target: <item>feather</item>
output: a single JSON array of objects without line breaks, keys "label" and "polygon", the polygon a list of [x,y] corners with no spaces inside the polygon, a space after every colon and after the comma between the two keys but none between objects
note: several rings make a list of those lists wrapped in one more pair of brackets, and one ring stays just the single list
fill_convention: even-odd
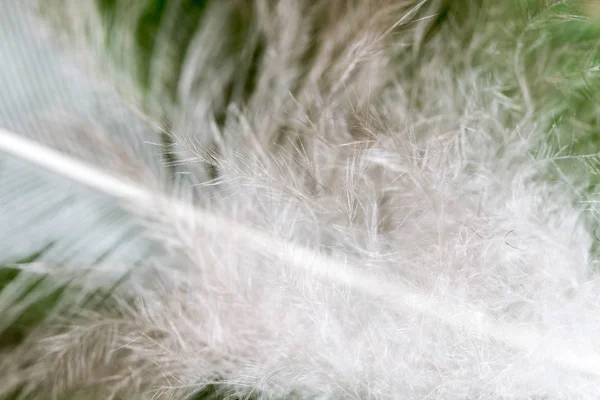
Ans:
[{"label": "feather", "polygon": [[[296,269],[308,269],[311,275],[322,275],[334,284],[341,284],[368,295],[386,299],[399,308],[400,313],[405,308],[439,319],[440,321],[464,330],[480,330],[482,334],[504,342],[520,350],[529,350],[542,345],[543,335],[516,326],[496,324],[489,320],[482,311],[454,307],[430,296],[415,293],[397,281],[391,284],[361,272],[360,268],[340,263],[316,253],[264,233],[177,202],[169,201],[139,187],[114,178],[75,160],[63,157],[59,154],[7,132],[0,131],[0,150],[36,164],[45,169],[89,186],[112,196],[123,199],[140,210],[157,208],[156,204],[166,203],[169,213],[173,215],[173,219],[180,218],[192,219],[199,229],[219,236],[251,251],[271,256],[278,262],[282,262]],[[565,367],[589,374],[600,376],[600,358],[594,354],[582,355],[573,355],[570,351],[549,353],[549,358]]]},{"label": "feather", "polygon": [[[593,399],[600,384],[598,273],[595,267],[593,210],[596,155],[592,144],[578,146],[586,132],[571,134],[576,127],[592,123],[593,105],[580,107],[579,120],[558,100],[564,92],[533,73],[546,67],[541,62],[526,66],[533,53],[552,58],[560,80],[561,53],[567,45],[550,54],[538,30],[551,34],[553,17],[569,15],[560,5],[530,9],[526,22],[506,4],[486,3],[488,15],[510,17],[513,25],[485,18],[476,4],[465,0],[462,13],[452,13],[432,32],[430,12],[445,4],[434,2],[274,2],[258,1],[208,5],[201,13],[207,25],[196,30],[181,71],[170,77],[168,44],[181,8],[167,5],[150,71],[136,74],[151,82],[148,92],[130,81],[114,92],[96,82],[122,82],[110,71],[89,71],[90,99],[105,93],[96,103],[111,104],[106,113],[80,100],[84,112],[65,102],[40,123],[19,126],[4,122],[0,137],[4,173],[0,207],[3,225],[24,232],[41,230],[74,247],[70,251],[39,255],[36,264],[18,263],[19,273],[0,289],[0,373],[5,383],[0,396],[16,394],[22,398],[187,398],[217,384],[222,396],[276,398]],[[90,60],[110,61],[96,41],[107,29],[91,3],[62,0],[67,36],[68,48]],[[29,208],[50,212],[69,190],[83,211],[81,229],[67,220],[19,220]],[[215,32],[229,27],[247,11],[247,43],[215,51]],[[41,301],[52,309],[21,338],[4,346],[3,335]],[[84,44],[68,34],[89,22],[93,28]],[[112,224],[102,217],[102,205],[119,214]],[[97,246],[108,250],[106,257],[83,257]],[[127,21],[113,21],[127,44]],[[249,52],[265,57],[254,72]],[[148,16],[142,6],[124,19]],[[224,65],[211,71],[214,59]],[[25,120],[18,110],[12,121]]]}]

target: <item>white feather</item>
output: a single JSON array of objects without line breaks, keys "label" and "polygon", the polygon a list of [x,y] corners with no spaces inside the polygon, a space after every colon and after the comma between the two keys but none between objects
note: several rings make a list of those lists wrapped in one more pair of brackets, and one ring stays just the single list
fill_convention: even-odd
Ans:
[{"label": "white feather", "polygon": [[[382,2],[384,7],[368,1],[311,3],[254,1],[208,6],[206,28],[198,30],[185,59],[174,103],[167,106],[181,179],[166,172],[161,159],[137,132],[157,135],[153,103],[143,124],[117,100],[108,114],[94,114],[73,125],[68,106],[44,132],[0,130],[0,148],[8,165],[18,165],[14,156],[37,166],[40,172],[58,174],[56,191],[29,187],[24,173],[8,176],[0,194],[12,208],[3,208],[2,221],[23,231],[36,228],[35,218],[21,224],[5,210],[26,210],[17,204],[38,204],[79,183],[101,193],[82,196],[83,211],[105,194],[117,198],[133,223],[141,224],[140,240],[151,248],[117,285],[111,271],[124,260],[116,257],[66,270],[48,257],[44,269],[50,290],[71,280],[57,310],[15,348],[1,349],[0,372],[7,382],[0,395],[21,387],[23,395],[60,398],[184,398],[210,384],[218,384],[226,395],[291,398],[595,399],[600,385],[600,311],[598,271],[594,269],[592,216],[579,206],[590,178],[595,155],[570,154],[562,143],[570,127],[554,127],[552,113],[544,109],[523,66],[525,48],[508,33],[496,40],[499,23],[466,18],[464,28],[451,21],[427,43],[420,42],[428,26],[426,2]],[[251,12],[248,41],[239,55],[215,41],[216,32],[229,26],[236,12]],[[68,225],[82,247],[98,246],[97,231],[107,236],[107,243],[119,243],[125,222],[109,224]],[[32,297],[22,299],[27,280],[23,277],[0,292],[0,314],[13,323]],[[265,48],[252,93],[245,98],[236,74],[245,71],[261,39]],[[167,98],[162,85],[168,65],[166,40],[152,63],[153,100]],[[70,28],[95,20],[92,2],[61,1],[77,19]],[[482,62],[478,57],[490,57],[498,47],[505,51],[508,69]],[[99,288],[109,292],[107,306],[90,307],[86,299]],[[114,118],[116,126],[143,126],[116,136],[104,120]],[[215,165],[217,178],[207,180],[206,164]],[[462,39],[469,28],[477,33],[466,47]],[[505,6],[496,3],[489,13],[501,12]],[[226,87],[236,88],[227,100]],[[311,40],[321,41],[311,50]]]}]

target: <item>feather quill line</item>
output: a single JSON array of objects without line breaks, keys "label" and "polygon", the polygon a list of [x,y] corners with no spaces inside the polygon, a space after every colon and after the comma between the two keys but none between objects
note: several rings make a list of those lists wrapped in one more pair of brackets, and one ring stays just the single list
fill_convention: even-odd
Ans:
[{"label": "feather quill line", "polygon": [[514,324],[500,323],[491,319],[482,312],[469,307],[454,307],[434,298],[414,291],[399,282],[391,282],[363,273],[358,267],[329,258],[309,249],[230,220],[170,199],[163,195],[152,193],[130,182],[113,176],[66,155],[8,131],[0,129],[0,151],[34,164],[108,195],[149,208],[156,206],[158,202],[169,204],[171,212],[189,217],[190,210],[197,220],[202,222],[202,228],[211,233],[227,235],[228,239],[233,239],[249,249],[262,251],[273,258],[320,277],[352,288],[370,296],[384,300],[388,305],[409,310],[438,319],[451,326],[472,334],[487,336],[503,342],[514,349],[528,353],[543,350],[542,357],[562,367],[581,373],[600,377],[600,356],[592,352],[575,352],[535,330]]}]

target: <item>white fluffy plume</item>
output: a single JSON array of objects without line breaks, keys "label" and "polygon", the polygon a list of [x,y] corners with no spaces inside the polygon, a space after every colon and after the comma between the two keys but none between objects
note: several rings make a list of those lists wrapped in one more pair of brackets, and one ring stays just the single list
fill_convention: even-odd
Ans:
[{"label": "white fluffy plume", "polygon": [[[0,258],[10,261],[50,245],[33,263],[17,263],[20,273],[8,283],[0,282],[0,397],[70,399],[183,399],[215,386],[225,398],[420,399],[595,399],[600,388],[600,283],[594,255],[594,195],[589,192],[598,160],[596,153],[574,153],[572,127],[554,122],[561,106],[544,103],[523,63],[542,44],[526,42],[515,27],[499,28],[503,21],[482,21],[480,5],[464,0],[461,14],[439,22],[445,3],[433,1],[254,1],[208,2],[173,83],[167,37],[175,32],[183,1],[167,7],[151,61],[143,90],[124,70],[140,68],[130,54],[114,66],[104,45],[106,24],[92,1],[52,0],[57,9],[36,8],[62,36],[26,35],[31,8],[3,4],[6,14],[20,22],[4,32],[8,66],[19,53],[29,54],[20,63],[39,63],[31,43],[49,43],[48,63],[53,65],[51,80],[63,91],[56,101],[40,85],[27,89],[20,74],[6,67],[5,94],[1,95]],[[129,12],[109,22],[119,33],[115,49],[133,49],[134,36],[126,27],[146,11],[131,2]],[[52,301],[45,319],[17,338],[10,337],[34,304]],[[245,36],[240,49],[217,36],[237,23]],[[481,60],[499,52],[509,69]],[[490,2],[482,8],[493,17],[507,7]]]}]

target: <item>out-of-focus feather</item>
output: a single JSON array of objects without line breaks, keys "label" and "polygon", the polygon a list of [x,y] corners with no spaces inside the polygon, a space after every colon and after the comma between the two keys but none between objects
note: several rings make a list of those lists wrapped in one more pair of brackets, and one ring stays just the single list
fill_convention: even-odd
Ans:
[{"label": "out-of-focus feather", "polygon": [[[567,107],[543,97],[556,89],[531,71],[545,71],[541,62],[525,67],[532,54],[544,55],[559,65],[567,45],[552,53],[530,34],[544,27],[538,17],[562,5],[529,8],[526,19],[505,4],[486,2],[488,18],[474,2],[467,1],[430,35],[426,33],[438,2],[340,1],[261,1],[214,3],[206,7],[177,77],[169,76],[169,42],[181,2],[171,2],[159,27],[150,69],[139,74],[150,88],[124,83],[120,95],[99,102],[112,105],[107,114],[50,113],[49,123],[0,134],[0,148],[14,155],[37,164],[41,178],[53,171],[122,200],[121,206],[152,251],[128,264],[116,255],[74,268],[45,256],[40,265],[22,266],[23,274],[0,291],[0,314],[7,317],[0,333],[35,301],[60,289],[62,295],[53,310],[16,345],[1,348],[0,371],[7,379],[0,395],[19,389],[22,396],[65,398],[183,398],[217,383],[224,395],[298,398],[594,399],[598,388],[599,281],[594,258],[593,214],[581,204],[594,204],[595,152],[578,153],[575,139],[565,144],[573,127],[593,124],[590,105],[577,120]],[[55,10],[69,34],[86,31],[93,38],[66,36],[67,48],[92,60],[110,61],[94,39],[103,38],[107,28],[91,2],[56,1],[73,7]],[[73,227],[82,251],[99,245],[97,232],[119,248],[125,221],[96,226],[95,218],[87,228]],[[39,204],[44,192],[28,186],[26,177],[16,174],[2,193],[14,210],[29,191],[32,204]],[[129,15],[114,15],[124,50],[132,35],[128,19],[143,21],[149,11],[140,5]],[[175,169],[165,168],[163,152],[143,143],[160,143],[166,118],[171,120],[168,132]],[[215,38],[221,29],[232,34],[244,13],[246,42],[221,45]],[[122,82],[107,68],[97,68],[90,82]],[[41,271],[45,277],[39,293],[23,296]],[[81,208],[92,207],[102,194],[85,193]],[[55,177],[62,190],[81,190],[73,182]],[[512,25],[490,17],[512,16]],[[33,219],[19,229],[37,228]],[[116,135],[119,126],[134,127]]]},{"label": "out-of-focus feather", "polygon": [[[159,142],[159,135],[147,126],[112,95],[94,84],[71,64],[64,62],[58,49],[40,35],[36,28],[38,21],[16,4],[6,2],[2,3],[0,52],[3,58],[0,68],[0,126],[75,153],[89,160],[95,159],[104,162],[111,160],[107,166],[118,167],[119,146],[146,146],[149,150],[137,153],[148,156],[144,161],[149,169],[152,162],[156,166],[161,165],[160,149],[143,143]],[[110,199],[83,191],[14,159],[2,157],[0,161],[1,209],[0,219],[3,227],[12,227],[1,232],[0,261],[9,262],[46,248],[45,257],[59,263],[70,262],[88,264],[105,257],[121,258],[125,264],[135,262],[149,252],[148,244],[138,241],[134,222]],[[97,135],[86,135],[97,141],[102,140],[98,135],[111,134],[105,140],[115,142],[112,149],[107,143],[84,142],[82,130],[97,130]],[[61,137],[60,141],[54,140],[58,133]]]}]

